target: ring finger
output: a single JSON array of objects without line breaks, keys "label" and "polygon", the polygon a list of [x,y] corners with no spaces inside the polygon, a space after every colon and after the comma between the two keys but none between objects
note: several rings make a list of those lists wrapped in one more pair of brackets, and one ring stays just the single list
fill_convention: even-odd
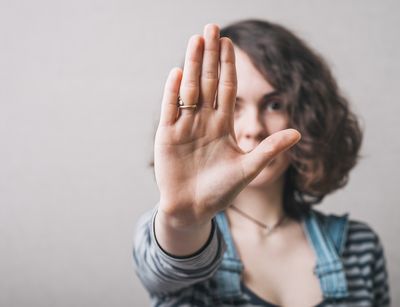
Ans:
[{"label": "ring finger", "polygon": [[[201,72],[202,61],[203,57],[204,41],[202,37],[198,35],[193,35],[189,41],[188,46],[186,53],[184,66],[182,80],[180,90],[180,101],[184,106],[197,105],[199,98],[199,86],[200,88],[199,80]],[[195,108],[180,108],[181,123],[184,127],[185,130],[190,128],[193,122],[195,112]]]}]

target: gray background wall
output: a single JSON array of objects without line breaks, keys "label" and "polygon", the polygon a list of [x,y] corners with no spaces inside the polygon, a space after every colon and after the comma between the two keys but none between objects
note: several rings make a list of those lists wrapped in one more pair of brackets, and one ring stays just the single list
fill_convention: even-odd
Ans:
[{"label": "gray background wall", "polygon": [[148,304],[147,294],[134,274],[131,257],[133,230],[139,215],[153,206],[159,197],[152,172],[146,165],[151,156],[154,127],[158,116],[163,83],[170,68],[181,63],[188,37],[194,33],[201,33],[204,23],[214,22],[224,25],[234,20],[255,17],[279,22],[293,29],[326,57],[346,94],[351,100],[363,123],[365,136],[362,152],[363,158],[352,174],[350,182],[346,188],[327,198],[321,209],[330,212],[350,212],[352,216],[367,222],[379,233],[384,244],[388,261],[394,306],[400,306],[400,248],[398,243],[399,225],[399,114],[400,34],[400,2],[364,0],[344,1],[270,1],[264,0],[242,1],[221,0],[183,1],[56,1],[0,0],[0,306],[144,306]]}]

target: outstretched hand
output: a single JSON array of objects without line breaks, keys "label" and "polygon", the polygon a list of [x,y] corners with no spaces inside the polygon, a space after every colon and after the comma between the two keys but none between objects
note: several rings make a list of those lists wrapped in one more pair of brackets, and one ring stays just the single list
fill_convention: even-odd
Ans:
[{"label": "outstretched hand", "polygon": [[[275,156],[293,146],[300,138],[300,134],[295,129],[286,129],[271,135],[260,143],[253,151],[246,153],[241,150],[236,141],[233,125],[237,85],[234,48],[230,39],[219,36],[219,28],[215,25],[206,25],[203,36],[198,35],[192,36],[188,44],[183,71],[178,68],[172,70],[167,79],[164,92],[160,120],[155,139],[155,174],[160,193],[160,202],[159,209],[172,218],[181,226],[198,225],[206,223],[218,212],[226,208],[243,188],[252,181]],[[178,108],[178,96],[185,105],[196,105],[196,108]]]}]

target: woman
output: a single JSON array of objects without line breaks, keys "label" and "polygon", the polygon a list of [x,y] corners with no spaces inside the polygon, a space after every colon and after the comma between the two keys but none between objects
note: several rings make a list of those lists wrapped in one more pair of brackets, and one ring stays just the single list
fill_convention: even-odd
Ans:
[{"label": "woman", "polygon": [[361,132],[356,119],[338,88],[325,62],[301,40],[282,26],[262,21],[248,20],[231,25],[220,31],[216,25],[206,25],[203,36],[193,36],[189,42],[183,69],[172,69],[165,86],[160,121],[155,140],[155,172],[160,194],[159,204],[139,221],[135,241],[134,257],[137,273],[150,295],[155,306],[388,306],[390,302],[385,260],[382,247],[375,232],[364,223],[348,220],[347,216],[324,215],[310,207],[328,194],[345,185],[351,168],[355,165],[361,141]]}]

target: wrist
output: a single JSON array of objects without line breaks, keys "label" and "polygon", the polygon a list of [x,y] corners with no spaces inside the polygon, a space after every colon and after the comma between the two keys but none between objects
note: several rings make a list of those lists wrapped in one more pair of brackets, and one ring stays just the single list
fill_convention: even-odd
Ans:
[{"label": "wrist", "polygon": [[158,209],[157,214],[158,224],[162,226],[163,228],[167,228],[175,232],[181,232],[188,233],[201,231],[205,228],[209,227],[211,222],[211,218],[198,219],[193,213],[189,212],[184,213],[170,212],[165,211],[161,206]]},{"label": "wrist", "polygon": [[199,225],[198,224],[182,225],[179,220],[178,224],[175,220],[171,221],[171,217],[165,214],[162,210],[158,210],[155,214],[153,225],[154,236],[158,245],[166,254],[178,257],[188,257],[198,253],[198,251],[203,249],[211,239],[210,239],[213,227],[212,219],[207,223]]}]

